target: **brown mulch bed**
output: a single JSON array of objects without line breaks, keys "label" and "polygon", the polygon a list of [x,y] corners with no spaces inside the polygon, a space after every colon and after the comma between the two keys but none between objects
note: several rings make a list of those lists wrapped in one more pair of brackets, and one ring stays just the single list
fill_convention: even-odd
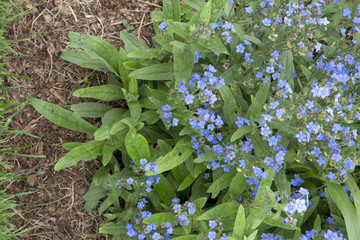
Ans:
[{"label": "brown mulch bed", "polygon": [[[7,38],[16,40],[27,39],[18,44],[17,51],[27,56],[11,58],[11,70],[16,74],[28,77],[29,79],[18,78],[15,82],[9,79],[9,85],[25,87],[13,89],[9,94],[12,99],[24,102],[29,97],[35,97],[61,106],[67,109],[71,105],[85,100],[72,97],[72,92],[76,89],[92,85],[97,85],[106,82],[107,76],[103,73],[96,73],[90,70],[80,68],[63,60],[59,56],[69,45],[68,34],[71,31],[90,34],[101,38],[109,42],[118,48],[123,45],[118,33],[125,28],[121,23],[124,19],[135,28],[131,33],[143,40],[145,44],[150,44],[153,31],[150,16],[151,11],[161,9],[161,0],[54,0],[48,1],[28,0],[22,5],[27,9],[32,9],[28,15],[15,22],[8,28]],[[88,140],[92,137],[56,126],[40,115],[32,107],[28,106],[12,121],[11,126],[17,129],[26,130],[39,137],[33,138],[20,134],[13,137],[9,143],[14,147],[35,143],[32,147],[19,152],[23,154],[45,155],[45,158],[12,157],[15,171],[26,177],[27,182],[18,181],[9,186],[9,191],[13,193],[28,191],[35,192],[18,198],[22,213],[12,222],[20,229],[35,227],[20,238],[23,239],[106,239],[98,234],[99,225],[103,220],[98,216],[96,211],[90,213],[85,211],[82,197],[87,191],[93,175],[102,164],[95,160],[80,163],[76,166],[56,172],[52,169],[58,160],[68,152],[62,148],[62,144],[68,142],[82,142]],[[96,124],[95,120],[91,121]]]}]

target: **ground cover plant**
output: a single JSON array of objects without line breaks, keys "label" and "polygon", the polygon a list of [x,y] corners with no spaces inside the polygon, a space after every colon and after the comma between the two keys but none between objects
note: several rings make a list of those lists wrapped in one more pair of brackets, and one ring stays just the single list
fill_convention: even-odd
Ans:
[{"label": "ground cover plant", "polygon": [[15,181],[23,181],[24,179],[18,175],[12,172],[11,156],[19,155],[16,151],[26,148],[27,146],[16,148],[11,148],[8,144],[8,139],[15,134],[27,133],[9,127],[12,118],[24,108],[25,104],[17,103],[9,100],[7,92],[9,88],[7,80],[12,77],[16,76],[9,71],[7,61],[9,57],[9,54],[19,54],[12,48],[16,42],[8,40],[4,36],[6,25],[25,14],[27,13],[21,9],[18,4],[4,1],[0,1],[0,82],[0,165],[0,239],[18,239],[19,235],[23,234],[30,230],[30,228],[18,229],[10,222],[15,216],[20,213],[17,209],[18,203],[15,198],[21,195],[29,194],[29,192],[10,194],[8,191],[8,186]]},{"label": "ground cover plant", "polygon": [[[356,239],[360,232],[360,202],[357,165],[359,158],[358,130],[360,126],[358,43],[359,39],[360,8],[356,1],[322,1],[300,2],[274,1],[214,1],[188,0],[181,4],[176,0],[163,0],[163,12],[152,12],[156,34],[153,38],[154,48],[149,48],[138,39],[126,32],[119,33],[126,47],[118,50],[106,42],[93,36],[69,33],[71,50],[64,52],[61,58],[84,67],[109,73],[109,84],[76,90],[72,96],[95,98],[103,101],[72,105],[70,111],[35,98],[28,100],[33,107],[51,121],[61,126],[92,135],[95,139],[86,143],[74,142],[62,145],[70,151],[56,163],[55,171],[101,156],[102,166],[95,175],[88,193],[84,197],[88,211],[97,209],[110,221],[100,227],[100,232],[112,235],[114,239],[346,239]],[[126,101],[128,109],[112,107],[103,103],[109,101]],[[82,118],[101,118],[101,126],[97,128]]]}]

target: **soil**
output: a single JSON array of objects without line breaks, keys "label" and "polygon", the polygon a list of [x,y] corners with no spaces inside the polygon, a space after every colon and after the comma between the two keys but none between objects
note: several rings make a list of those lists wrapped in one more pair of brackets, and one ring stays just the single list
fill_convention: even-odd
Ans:
[{"label": "soil", "polygon": [[[80,99],[72,96],[72,92],[76,89],[106,82],[107,77],[105,73],[100,73],[78,67],[63,60],[59,57],[62,52],[68,48],[69,40],[67,35],[70,31],[97,36],[111,43],[117,48],[123,45],[118,33],[125,28],[122,23],[125,19],[130,26],[134,26],[134,30],[128,31],[150,45],[153,32],[150,16],[151,11],[161,10],[161,0],[52,0],[48,1],[28,0],[22,6],[30,11],[26,16],[15,22],[7,30],[7,38],[15,40],[26,39],[19,43],[15,50],[24,55],[10,59],[10,67],[14,73],[28,78],[8,79],[8,85],[24,87],[14,89],[8,93],[11,99],[18,101],[25,102],[28,97],[35,97],[58,105],[68,109],[70,105],[92,99]],[[76,166],[55,172],[53,168],[57,161],[68,152],[62,148],[62,143],[90,141],[92,137],[56,126],[36,112],[31,106],[27,106],[11,123],[12,127],[21,130],[25,130],[38,137],[36,138],[22,134],[18,134],[11,138],[10,143],[14,148],[30,144],[35,145],[17,152],[23,154],[44,155],[44,158],[12,157],[15,171],[26,178],[26,182],[22,181],[16,181],[9,186],[9,191],[13,193],[29,191],[34,193],[18,197],[21,213],[13,222],[19,230],[33,226],[32,230],[22,235],[19,239],[107,239],[98,233],[99,226],[103,221],[96,211],[88,212],[84,209],[84,202],[82,197],[87,191],[93,175],[101,165],[100,161],[96,160],[81,162]],[[92,123],[97,124],[97,120],[89,119]]]}]

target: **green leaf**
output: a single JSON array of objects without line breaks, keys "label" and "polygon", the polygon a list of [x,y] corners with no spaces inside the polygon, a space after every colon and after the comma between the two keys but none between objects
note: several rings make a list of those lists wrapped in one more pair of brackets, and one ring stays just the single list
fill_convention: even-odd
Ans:
[{"label": "green leaf", "polygon": [[246,238],[243,240],[254,240],[257,234],[258,230],[255,231]]},{"label": "green leaf", "polygon": [[129,87],[128,91],[133,95],[136,96],[138,96],[138,83],[136,78],[132,76],[130,80]]},{"label": "green leaf", "polygon": [[137,50],[129,53],[126,55],[130,58],[142,58],[147,59],[156,58],[156,59],[160,57],[161,56],[157,49],[148,49],[146,50]]},{"label": "green leaf", "polygon": [[62,144],[62,147],[67,150],[70,150],[83,144],[84,143],[78,142],[70,142]]},{"label": "green leaf", "polygon": [[218,159],[217,158],[217,154],[213,152],[207,151],[209,152],[207,152],[199,157],[198,156],[195,160],[194,158],[194,163],[198,163],[207,162],[214,160]]},{"label": "green leaf", "polygon": [[105,101],[111,101],[119,99],[124,99],[124,96],[122,91],[121,88],[115,86],[111,84],[106,84],[108,85],[95,86],[82,89],[79,89],[73,92],[73,96],[78,97],[86,97],[98,99]]},{"label": "green leaf", "polygon": [[230,90],[226,85],[222,85],[219,90],[219,91],[224,102],[223,108],[223,112],[225,117],[225,121],[227,124],[231,124],[235,122],[236,120],[236,112],[238,108],[236,104],[235,98]]},{"label": "green leaf", "polygon": [[294,127],[290,124],[284,121],[277,120],[273,120],[273,121],[267,123],[267,125],[271,127],[282,131],[286,133],[292,134],[296,132],[295,131]]},{"label": "green leaf", "polygon": [[267,156],[270,154],[270,149],[266,141],[261,138],[260,135],[254,134],[256,135],[247,135],[247,137],[251,139],[251,144],[255,145],[254,146],[255,151],[258,157],[262,157]]},{"label": "green leaf", "polygon": [[355,208],[354,207],[351,203],[346,192],[342,187],[343,186],[332,183],[327,183],[328,191],[331,197],[334,201],[341,212],[345,221],[346,229],[348,235],[348,239],[358,239],[358,236],[360,236],[360,221]]},{"label": "green leaf", "polygon": [[[224,173],[223,173],[221,177],[217,179],[210,185],[207,191],[207,193],[217,193],[223,189],[227,188],[230,184],[235,174],[233,171],[232,172]],[[212,198],[216,197],[217,196],[212,196]]]},{"label": "green leaf", "polygon": [[242,126],[235,131],[231,137],[230,141],[233,142],[238,139],[244,136],[245,134],[250,133],[252,132],[253,128],[249,126],[245,125]]},{"label": "green leaf", "polygon": [[172,240],[203,240],[203,237],[200,235],[186,235],[184,236],[183,236],[172,238]]},{"label": "green leaf", "polygon": [[251,104],[245,116],[245,118],[249,118],[248,119],[252,116],[256,116],[260,114],[263,108],[269,93],[270,85],[270,81],[267,82],[262,84],[257,92],[255,97],[251,96]]},{"label": "green leaf", "polygon": [[277,175],[276,174],[275,183],[277,188],[280,193],[281,194],[285,193],[289,195],[291,194],[291,186],[289,181],[287,180],[285,172],[285,169],[281,169]]},{"label": "green leaf", "polygon": [[201,10],[204,6],[206,3],[202,0],[184,0],[184,4],[185,4],[197,10],[197,11],[201,11]]},{"label": "green leaf", "polygon": [[82,103],[71,105],[71,108],[70,108],[74,113],[80,117],[96,118],[103,117],[107,111],[111,110],[113,108],[109,106],[101,103],[91,102],[84,102],[86,103]]},{"label": "green leaf", "polygon": [[300,65],[301,67],[301,69],[305,76],[307,80],[309,80],[312,73],[311,72],[309,69],[302,65]]},{"label": "green leaf", "polygon": [[284,52],[279,56],[279,62],[282,66],[284,68],[282,73],[279,78],[280,79],[286,80],[292,89],[294,89],[294,83],[293,79],[295,70],[293,60],[292,50],[288,50]]},{"label": "green leaf", "polygon": [[210,22],[211,14],[211,0],[209,0],[202,9],[200,13],[200,20],[205,23],[209,23]]},{"label": "green leaf", "polygon": [[[158,165],[159,169],[160,170],[156,173],[158,174],[172,169],[184,162],[192,153],[193,151],[192,144],[188,138],[183,138],[177,143],[172,151],[161,157],[156,160],[156,164]],[[151,171],[147,171],[145,175],[150,176],[156,174]]]},{"label": "green leaf", "polygon": [[96,187],[93,185],[91,185],[88,192],[83,196],[83,199],[86,201],[85,206],[84,206],[87,211],[91,211],[94,210],[98,203],[100,199],[101,199],[107,195],[108,193],[108,191],[102,187]]},{"label": "green leaf", "polygon": [[113,235],[118,234],[125,234],[127,230],[124,229],[124,224],[122,223],[106,223],[101,225],[99,229],[99,233],[109,234]]},{"label": "green leaf", "polygon": [[107,144],[105,144],[103,148],[103,152],[102,161],[103,166],[109,165],[108,164],[113,156],[113,152],[116,150],[116,146],[111,146]]},{"label": "green leaf", "polygon": [[91,135],[98,129],[75,114],[57,105],[43,101],[39,99],[34,98],[30,98],[29,103],[41,114],[50,121],[62,127],[67,128],[72,130],[86,133]]},{"label": "green leaf", "polygon": [[346,182],[345,182],[353,196],[355,206],[357,214],[360,220],[360,190],[357,183],[355,181],[352,175],[350,174],[348,174],[348,178],[347,178]]},{"label": "green leaf", "polygon": [[139,134],[136,134],[136,129],[132,128],[127,135],[125,139],[125,146],[128,153],[128,154],[135,163],[135,164],[139,166],[140,164],[140,159],[144,158],[148,160],[149,161],[151,160],[149,146],[147,141],[145,137]]},{"label": "green leaf", "polygon": [[130,114],[134,121],[138,121],[139,117],[140,118],[142,110],[140,103],[137,101],[133,102],[129,102],[128,105],[130,112]]},{"label": "green leaf", "polygon": [[242,25],[236,24],[233,25],[233,26],[237,35],[241,41],[242,41],[246,40],[251,42],[255,44],[260,47],[262,47],[262,43],[261,42],[258,38],[248,35],[246,35],[241,26]]},{"label": "green leaf", "polygon": [[175,87],[181,80],[185,81],[190,78],[194,64],[195,56],[193,52],[192,52],[190,48],[179,48],[175,46],[174,45],[172,52],[174,59],[174,73],[176,82],[175,83]]},{"label": "green leaf", "polygon": [[105,177],[108,175],[111,168],[110,165],[106,165],[108,166],[104,166],[100,168],[100,169],[96,171],[95,175],[93,177],[93,182],[94,186],[98,187],[99,186],[101,185]]},{"label": "green leaf", "polygon": [[174,72],[173,65],[171,64],[166,63],[162,64],[156,64],[135,70],[130,74],[138,79],[147,80],[172,80],[174,76]]},{"label": "green leaf", "polygon": [[158,184],[153,184],[153,186],[163,202],[168,205],[170,206],[172,202],[172,199],[176,198],[175,189],[174,191],[173,187],[166,177],[165,177],[161,174],[157,174],[158,177],[160,177],[160,180]]},{"label": "green leaf", "polygon": [[218,37],[214,36],[209,39],[201,39],[203,38],[198,39],[198,44],[207,48],[215,53],[221,53],[228,54],[227,50],[224,44]]},{"label": "green leaf", "polygon": [[115,74],[119,74],[118,69],[118,60],[120,57],[118,52],[116,48],[109,43],[97,37],[85,34],[81,34],[73,32],[69,32],[70,45],[68,46],[75,48],[79,48],[83,49],[88,54],[91,59],[95,59],[105,64],[108,69]]},{"label": "green leaf", "polygon": [[207,168],[205,164],[196,164],[194,170],[194,174],[192,175],[190,174],[186,176],[186,178],[182,181],[177,190],[177,191],[181,191],[185,189],[191,185],[197,178],[200,174],[204,172]]},{"label": "green leaf", "polygon": [[89,160],[94,159],[99,155],[102,153],[102,149],[105,143],[105,141],[89,141],[71,150],[63,157],[57,162],[54,168],[55,171],[58,171],[67,167],[73,166],[77,164],[81,160],[85,161]]},{"label": "green leaf", "polygon": [[109,70],[105,63],[104,63],[98,59],[92,59],[85,51],[81,50],[67,50],[62,53],[60,57],[61,58],[66,61],[73,63],[81,67],[95,70],[104,72],[108,72]]},{"label": "green leaf", "polygon": [[269,188],[271,185],[273,181],[274,175],[275,177],[275,172],[273,168],[269,167],[266,171],[268,174],[267,178],[266,179],[262,179],[257,193],[255,199],[256,202],[259,202],[264,199],[267,192],[266,188]]},{"label": "green leaf", "polygon": [[247,187],[247,183],[246,181],[247,179],[242,172],[237,172],[235,176],[233,178],[227,192],[224,196],[222,200],[223,204],[231,199],[238,199],[238,198]]},{"label": "green leaf", "polygon": [[164,0],[163,3],[163,9],[164,17],[167,19],[171,19],[175,21],[180,21],[180,4],[179,0]]},{"label": "green leaf", "polygon": [[176,33],[180,36],[184,38],[188,41],[191,41],[192,38],[191,38],[189,25],[185,23],[177,22],[169,20],[168,23],[168,27],[166,28],[170,29]]},{"label": "green leaf", "polygon": [[232,236],[236,239],[242,239],[242,238],[244,234],[246,220],[245,217],[245,212],[243,206],[240,205],[238,209],[236,218],[233,229],[234,229],[233,232]]},{"label": "green leaf", "polygon": [[321,219],[319,214],[318,214],[315,220],[313,229],[319,231],[321,231]]},{"label": "green leaf", "polygon": [[238,207],[238,203],[235,201],[233,201],[229,203],[224,203],[216,206],[207,211],[198,217],[196,220],[208,220],[213,219],[226,217],[233,214],[237,211]]},{"label": "green leaf", "polygon": [[207,199],[207,197],[201,197],[203,198],[199,198],[191,202],[197,207],[195,208],[199,210],[201,209],[205,206]]},{"label": "green leaf", "polygon": [[162,21],[164,17],[163,14],[163,12],[161,11],[152,11],[150,14],[151,19],[153,19],[155,21]]},{"label": "green leaf", "polygon": [[140,40],[136,37],[130,34],[125,31],[121,31],[120,33],[120,37],[124,43],[126,52],[128,53],[133,52],[139,50],[147,50],[148,48],[146,44],[145,44]]},{"label": "green leaf", "polygon": [[174,226],[177,224],[177,219],[175,218],[175,214],[172,212],[164,212],[160,213],[152,214],[151,219],[147,218],[146,218],[142,221],[146,224],[150,224],[152,222],[156,224],[156,226],[160,226],[162,223],[169,222]]}]

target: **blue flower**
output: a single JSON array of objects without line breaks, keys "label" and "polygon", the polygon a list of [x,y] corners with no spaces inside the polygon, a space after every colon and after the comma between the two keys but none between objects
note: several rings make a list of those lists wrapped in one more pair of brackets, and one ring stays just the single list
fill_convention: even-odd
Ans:
[{"label": "blue flower", "polygon": [[167,25],[165,22],[163,22],[159,25],[159,29],[162,31],[164,31]]},{"label": "blue flower", "polygon": [[125,181],[127,181],[127,184],[131,185],[131,183],[132,185],[134,180],[131,178],[129,178]]},{"label": "blue flower", "polygon": [[209,240],[215,240],[216,238],[216,232],[215,231],[211,231],[207,234],[209,235],[207,236]]},{"label": "blue flower", "polygon": [[265,26],[270,27],[271,25],[271,19],[270,18],[266,18],[262,20],[262,22]]},{"label": "blue flower", "polygon": [[194,204],[192,203],[187,203],[187,205],[186,205],[188,208],[188,214],[191,215],[195,213],[196,208]]},{"label": "blue flower", "polygon": [[287,26],[292,26],[292,19],[287,17],[285,17],[284,20],[285,24],[289,25]]},{"label": "blue flower", "polygon": [[241,117],[237,117],[237,121],[235,123],[239,128],[243,126],[244,124],[248,124],[246,125],[250,126],[250,121],[247,119]]},{"label": "blue flower", "polygon": [[343,12],[343,16],[346,17],[351,18],[351,13],[352,13],[350,9],[348,8],[346,9],[344,9]]},{"label": "blue flower", "polygon": [[268,137],[272,132],[268,126],[261,128],[261,135],[265,137]]},{"label": "blue flower", "polygon": [[352,170],[354,168],[354,164],[351,159],[345,159],[344,162],[344,167],[349,170]]},{"label": "blue flower", "polygon": [[171,110],[171,106],[170,106],[167,104],[162,107],[162,111],[167,112],[165,111],[170,111]]},{"label": "blue flower", "polygon": [[293,186],[299,186],[304,183],[304,181],[300,176],[299,174],[294,174],[294,177],[296,178],[292,179],[291,180],[290,184]]},{"label": "blue flower", "polygon": [[253,11],[254,10],[250,7],[246,7],[245,10],[245,12],[250,14],[251,16],[251,14]]},{"label": "blue flower", "polygon": [[236,46],[236,52],[239,53],[244,53],[245,48],[240,42],[240,44]]},{"label": "blue flower", "polygon": [[334,178],[336,177],[334,173],[330,172],[327,176],[330,180],[336,179]]},{"label": "blue flower", "polygon": [[292,202],[291,202],[283,209],[291,215],[297,210],[297,206]]},{"label": "blue flower", "polygon": [[186,216],[185,214],[180,214],[178,218],[180,222],[182,225],[187,226],[190,222]]},{"label": "blue flower", "polygon": [[217,222],[214,220],[209,220],[209,227],[213,229],[217,226]]},{"label": "blue flower", "polygon": [[192,104],[193,102],[194,96],[190,94],[188,94],[185,98],[186,105],[187,104]]}]

